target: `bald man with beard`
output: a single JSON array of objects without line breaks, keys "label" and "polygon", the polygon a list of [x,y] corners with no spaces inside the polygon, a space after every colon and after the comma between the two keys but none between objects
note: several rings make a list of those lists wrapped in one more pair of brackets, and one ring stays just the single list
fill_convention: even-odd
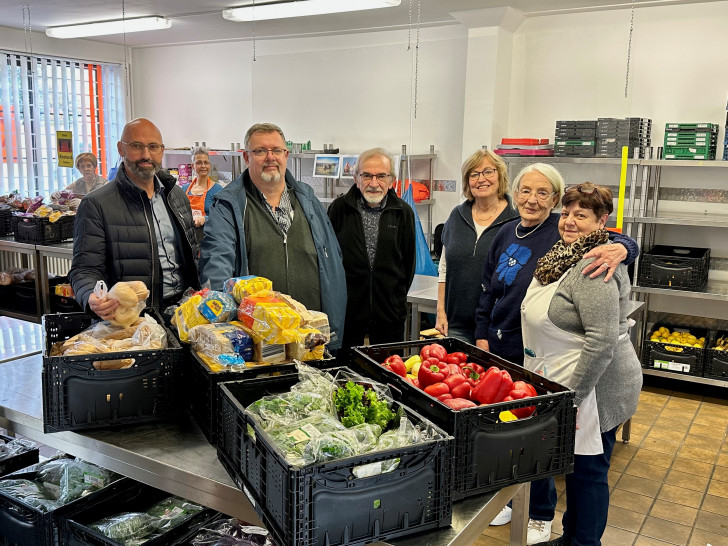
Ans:
[{"label": "bald man with beard", "polygon": [[109,288],[119,281],[143,281],[151,293],[146,305],[162,311],[179,300],[187,287],[198,288],[197,258],[198,254],[192,214],[188,199],[173,177],[161,168],[164,145],[160,131],[150,120],[139,118],[130,122],[124,127],[117,149],[123,160],[115,179],[86,196],[79,206],[75,220],[73,258],[69,276],[76,298],[83,308],[91,311],[104,320],[112,318],[118,306],[118,301],[109,297],[99,298],[93,292],[98,280],[103,280]]}]

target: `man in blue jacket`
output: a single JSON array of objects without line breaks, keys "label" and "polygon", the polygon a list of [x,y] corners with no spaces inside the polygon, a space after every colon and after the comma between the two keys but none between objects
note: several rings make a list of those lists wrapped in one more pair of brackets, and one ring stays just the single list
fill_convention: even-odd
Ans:
[{"label": "man in blue jacket", "polygon": [[288,152],[282,130],[273,123],[255,124],[246,132],[243,156],[248,168],[235,180],[215,196],[205,228],[200,260],[200,279],[203,285],[208,282],[212,289],[220,290],[228,278],[250,274],[264,277],[272,281],[274,290],[290,295],[311,310],[324,311],[328,316],[332,335],[329,348],[335,350],[341,346],[346,305],[346,283],[340,247],[324,208],[315,196],[312,187],[295,180],[287,168]]}]

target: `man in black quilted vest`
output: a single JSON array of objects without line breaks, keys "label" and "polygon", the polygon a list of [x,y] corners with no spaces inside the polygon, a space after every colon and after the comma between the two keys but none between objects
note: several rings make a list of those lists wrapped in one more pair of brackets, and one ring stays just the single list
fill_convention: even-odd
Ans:
[{"label": "man in black quilted vest", "polygon": [[89,310],[105,320],[113,317],[119,301],[106,297],[101,298],[93,293],[98,280],[104,280],[110,289],[118,281],[142,280],[151,292],[146,305],[161,310],[177,302],[187,287],[199,287],[197,268],[198,251],[189,201],[173,177],[161,168],[164,146],[160,131],[150,120],[140,118],[130,122],[124,127],[117,149],[123,160],[115,179],[84,198],[78,208],[74,230],[74,247],[72,265],[69,276],[77,300],[85,310]]}]

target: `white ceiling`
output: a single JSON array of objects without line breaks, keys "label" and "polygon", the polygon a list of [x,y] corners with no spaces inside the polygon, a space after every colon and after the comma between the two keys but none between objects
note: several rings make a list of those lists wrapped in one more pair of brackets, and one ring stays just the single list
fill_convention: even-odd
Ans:
[{"label": "white ceiling", "polygon": [[[253,23],[235,23],[224,20],[221,15],[222,9],[247,4],[248,0],[125,0],[126,18],[148,15],[164,16],[172,19],[172,29],[126,34],[126,45],[137,47],[220,40],[251,39],[253,35]],[[410,5],[413,25],[417,22],[418,0],[403,0],[399,7],[349,13],[271,21],[262,21],[255,24],[255,38],[309,35],[400,28],[405,28],[410,22]],[[0,26],[24,29],[22,4],[30,4],[30,30],[43,32],[47,27],[122,18],[122,1],[103,0],[0,0]],[[453,24],[457,21],[450,13],[457,11],[510,6],[528,16],[577,10],[630,8],[632,0],[421,0],[420,20],[422,25]],[[634,0],[636,7],[648,7],[658,5],[697,3],[704,0]],[[92,38],[106,43],[124,44],[123,35],[114,35]]]}]

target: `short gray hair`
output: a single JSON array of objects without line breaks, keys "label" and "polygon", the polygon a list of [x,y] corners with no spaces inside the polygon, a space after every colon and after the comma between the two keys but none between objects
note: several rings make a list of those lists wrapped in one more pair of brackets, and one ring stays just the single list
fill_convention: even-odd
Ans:
[{"label": "short gray hair", "polygon": [[397,179],[397,175],[395,171],[395,164],[393,155],[383,148],[377,147],[378,148],[373,148],[363,151],[359,156],[357,160],[356,167],[357,174],[358,174],[359,166],[364,162],[374,157],[381,156],[387,158],[390,163],[390,173],[394,181]]},{"label": "short gray hair", "polygon": [[200,146],[196,146],[198,147],[193,147],[191,155],[191,159],[193,163],[195,160],[195,156],[198,155],[206,155],[209,161],[209,149],[206,147]]},{"label": "short gray hair", "polygon": [[544,163],[533,163],[523,168],[516,176],[513,182],[511,190],[513,198],[513,207],[517,209],[516,204],[518,194],[520,186],[520,182],[524,175],[533,172],[537,172],[543,175],[551,184],[554,192],[558,194],[557,204],[560,203],[564,193],[564,181],[560,172],[552,165]]},{"label": "short gray hair", "polygon": [[250,127],[246,133],[244,139],[244,146],[247,151],[249,141],[253,134],[258,133],[269,133],[276,132],[280,135],[283,140],[285,145],[286,140],[283,132],[280,127],[272,123],[258,123]]}]

